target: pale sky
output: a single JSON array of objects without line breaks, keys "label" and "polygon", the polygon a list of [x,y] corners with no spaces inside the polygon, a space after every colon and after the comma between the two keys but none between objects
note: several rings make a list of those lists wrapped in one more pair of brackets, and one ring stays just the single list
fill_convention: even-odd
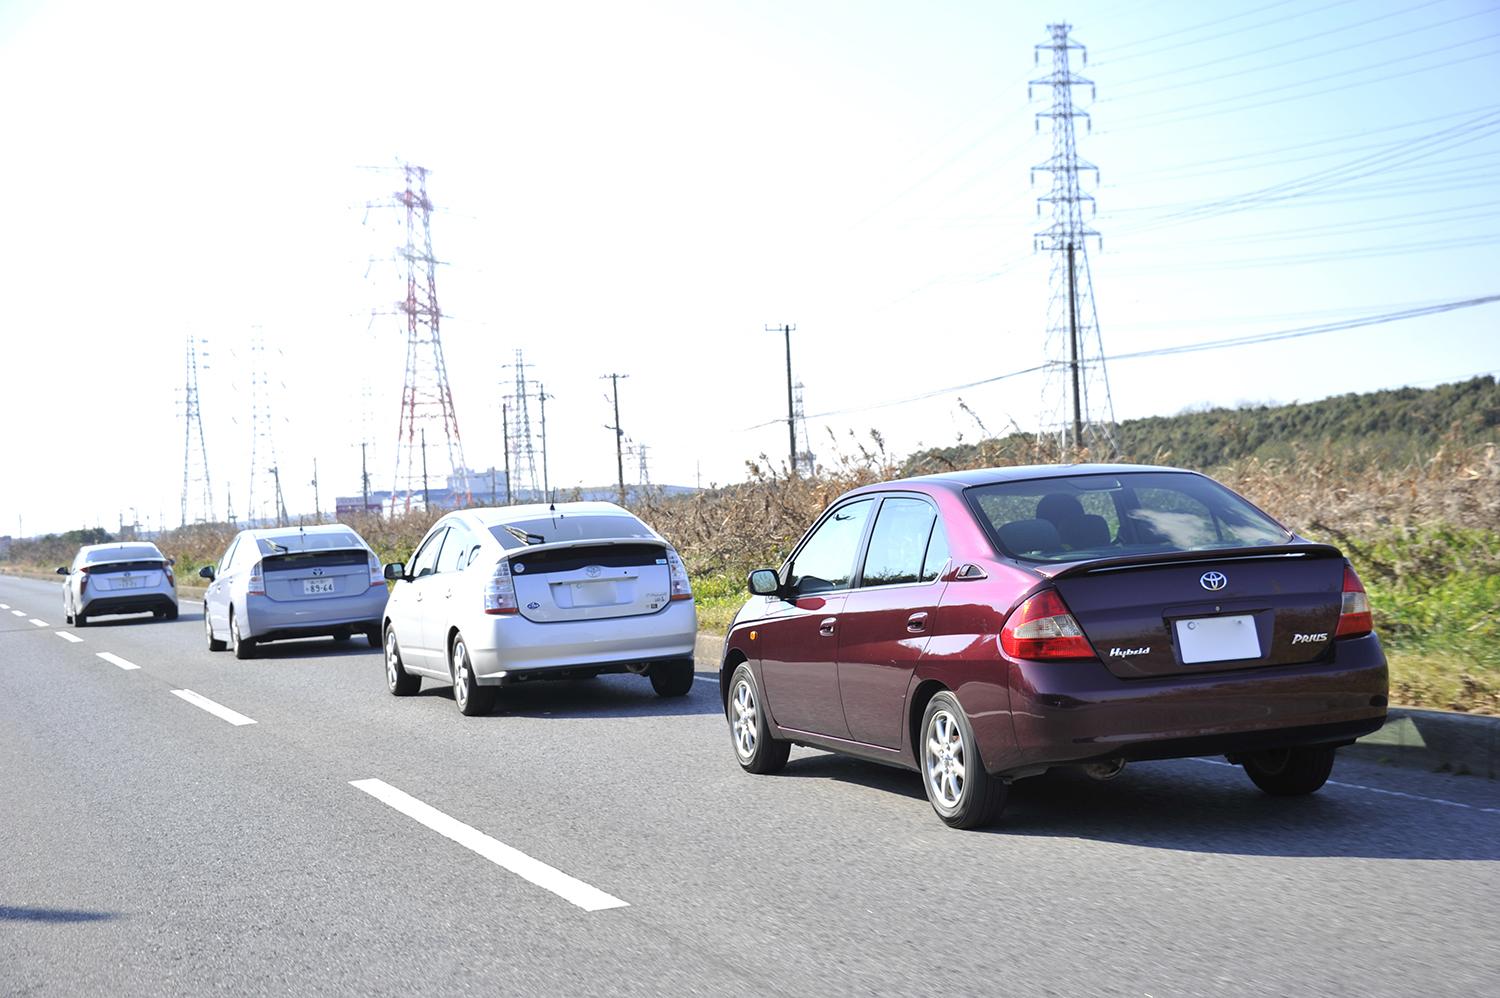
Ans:
[{"label": "pale sky", "polygon": [[[0,172],[8,198],[0,260],[6,304],[0,403],[0,534],[97,525],[179,523],[184,435],[181,413],[184,337],[206,339],[200,386],[216,505],[244,515],[249,459],[249,343],[259,334],[268,350],[277,457],[290,509],[310,512],[315,457],[324,507],[359,489],[359,441],[368,439],[375,487],[390,488],[405,352],[404,320],[369,315],[403,297],[394,212],[365,210],[397,189],[397,176],[364,168],[410,161],[429,168],[444,347],[468,465],[500,464],[500,404],[516,347],[547,387],[550,478],[555,487],[612,483],[616,469],[604,373],[621,371],[622,426],[648,449],[656,483],[733,482],[761,452],[784,461],[786,433],[785,410],[783,342],[764,325],[794,322],[793,359],[820,459],[832,456],[827,434],[879,430],[896,453],[978,435],[959,397],[994,431],[1037,425],[1042,382],[1033,375],[898,406],[847,412],[1041,364],[1049,260],[1031,251],[1049,137],[1032,123],[1051,95],[1026,91],[1047,23],[1065,18],[1088,50],[1093,132],[1079,131],[1079,152],[1102,173],[1091,267],[1107,356],[1294,327],[1500,293],[1500,6],[1481,0],[1151,2],[773,2],[216,4],[0,1]],[[1120,420],[1209,404],[1298,400],[1500,371],[1500,304],[1307,338],[1109,365],[1115,412]]]}]

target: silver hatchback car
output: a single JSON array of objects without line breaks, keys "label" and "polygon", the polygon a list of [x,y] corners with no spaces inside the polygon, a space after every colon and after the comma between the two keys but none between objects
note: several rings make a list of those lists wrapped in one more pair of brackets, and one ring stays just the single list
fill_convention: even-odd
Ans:
[{"label": "silver hatchback car", "polygon": [[205,566],[199,574],[210,581],[204,600],[204,625],[209,651],[221,651],[230,646],[238,659],[252,658],[258,645],[275,640],[320,636],[346,640],[357,632],[366,635],[371,647],[381,647],[380,630],[388,594],[379,560],[366,542],[351,528],[339,524],[302,527],[244,529],[234,538],[217,566]]},{"label": "silver hatchback car", "polygon": [[154,544],[147,542],[125,542],[83,546],[69,567],[58,567],[57,574],[67,576],[63,586],[63,612],[65,621],[77,627],[85,626],[90,616],[151,612],[156,618],[177,619],[178,605],[172,563]]}]

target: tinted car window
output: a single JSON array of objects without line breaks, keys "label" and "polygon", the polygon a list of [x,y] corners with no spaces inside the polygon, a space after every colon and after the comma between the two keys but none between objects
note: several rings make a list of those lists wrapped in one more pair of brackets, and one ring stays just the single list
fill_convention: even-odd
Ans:
[{"label": "tinted car window", "polygon": [[444,537],[449,530],[445,527],[432,534],[413,557],[412,562],[408,569],[409,576],[414,579],[430,575],[435,572]]},{"label": "tinted car window", "polygon": [[941,522],[935,520],[932,532],[924,559],[921,580],[925,582],[935,580],[943,570],[950,556],[950,551]]},{"label": "tinted car window", "polygon": [[813,593],[847,588],[853,571],[855,558],[867,519],[874,504],[873,498],[854,501],[840,507],[819,526],[799,551],[791,565],[788,580],[793,589],[800,593]]},{"label": "tinted car window", "polygon": [[[656,539],[651,530],[632,515],[559,515],[553,516],[529,517],[490,527],[490,532],[505,549],[512,550],[535,544],[596,539],[626,539],[631,538]],[[526,540],[524,535],[531,535],[531,541]]]},{"label": "tinted car window", "polygon": [[233,540],[220,561],[216,571],[220,575],[224,574],[232,563],[234,555],[239,544],[240,538],[238,534]]},{"label": "tinted car window", "polygon": [[915,583],[922,577],[924,558],[937,514],[930,504],[920,499],[901,497],[888,497],[882,503],[872,531],[861,579],[862,585],[873,586]]},{"label": "tinted car window", "polygon": [[448,536],[444,543],[438,562],[437,571],[441,573],[458,571],[467,565],[477,542],[470,531],[462,525],[456,524],[450,528]]},{"label": "tinted car window", "polygon": [[256,539],[261,554],[269,555],[288,552],[327,550],[364,546],[355,534],[347,532],[309,534],[290,532],[286,534],[269,537],[261,537]]},{"label": "tinted car window", "polygon": [[164,560],[160,550],[150,543],[143,545],[124,545],[91,551],[85,555],[85,563],[92,564],[116,562],[152,560]]},{"label": "tinted car window", "polygon": [[1209,479],[1187,473],[1139,472],[1002,483],[968,489],[968,501],[1001,550],[1010,556],[1033,561],[1065,561],[1141,553],[1192,551],[1286,543],[1292,537],[1286,530],[1238,496]]}]

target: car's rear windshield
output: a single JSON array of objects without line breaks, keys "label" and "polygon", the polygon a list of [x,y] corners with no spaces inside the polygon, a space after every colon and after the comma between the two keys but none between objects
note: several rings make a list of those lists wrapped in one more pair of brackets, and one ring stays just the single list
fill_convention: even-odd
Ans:
[{"label": "car's rear windshield", "polygon": [[362,548],[366,545],[352,532],[340,531],[336,532],[300,533],[296,532],[269,536],[257,537],[256,542],[261,554],[269,555],[293,552],[333,550],[351,548]]},{"label": "car's rear windshield", "polygon": [[161,551],[153,545],[123,545],[86,552],[84,561],[87,565],[118,562],[149,561],[165,561]]},{"label": "car's rear windshield", "polygon": [[656,539],[650,529],[632,515],[561,515],[553,516],[529,517],[490,527],[490,532],[505,549],[517,549],[536,544],[607,539]]},{"label": "car's rear windshield", "polygon": [[1014,558],[1039,562],[1066,562],[1123,555],[1199,551],[1286,543],[1292,537],[1285,529],[1228,489],[1198,474],[1166,472],[1135,472],[1112,475],[1088,475],[996,484],[971,488],[965,492],[971,507],[1003,553]]}]

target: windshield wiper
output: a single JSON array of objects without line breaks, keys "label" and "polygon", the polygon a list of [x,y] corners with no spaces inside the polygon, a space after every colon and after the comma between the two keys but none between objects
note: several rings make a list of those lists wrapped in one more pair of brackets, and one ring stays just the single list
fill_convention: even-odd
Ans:
[{"label": "windshield wiper", "polygon": [[504,525],[505,530],[524,544],[530,545],[547,543],[545,537],[541,535],[527,532],[522,528],[510,525]]}]

